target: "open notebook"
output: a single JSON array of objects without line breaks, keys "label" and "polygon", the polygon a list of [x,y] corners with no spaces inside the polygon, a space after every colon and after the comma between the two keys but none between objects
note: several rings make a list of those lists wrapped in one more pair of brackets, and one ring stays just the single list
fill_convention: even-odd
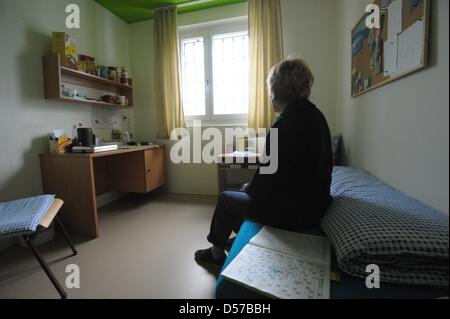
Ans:
[{"label": "open notebook", "polygon": [[330,287],[330,244],[327,238],[317,236],[295,233],[272,228],[265,226],[242,250],[238,255],[222,273],[224,278],[257,291],[270,297],[286,299],[328,299]]}]

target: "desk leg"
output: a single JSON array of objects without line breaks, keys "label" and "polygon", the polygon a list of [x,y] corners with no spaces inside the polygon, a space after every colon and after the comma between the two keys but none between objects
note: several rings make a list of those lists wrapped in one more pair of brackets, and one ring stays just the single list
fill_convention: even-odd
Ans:
[{"label": "desk leg", "polygon": [[[218,178],[218,183],[219,193],[223,192],[227,190],[233,190],[237,191],[243,184],[251,182],[252,179],[257,170],[257,166],[239,166],[235,164],[231,167],[230,165],[223,165],[217,164]],[[230,179],[229,172],[239,172],[238,178],[235,173]]]},{"label": "desk leg", "polygon": [[219,194],[227,190],[228,184],[228,176],[227,169],[223,166],[219,164],[218,166],[217,164],[218,180],[218,186]]},{"label": "desk leg", "polygon": [[65,226],[71,231],[79,235],[95,238],[99,237],[95,187],[93,165],[93,160],[89,157],[77,157],[41,156],[41,166],[44,192],[48,194],[54,194],[64,202],[60,216]]}]

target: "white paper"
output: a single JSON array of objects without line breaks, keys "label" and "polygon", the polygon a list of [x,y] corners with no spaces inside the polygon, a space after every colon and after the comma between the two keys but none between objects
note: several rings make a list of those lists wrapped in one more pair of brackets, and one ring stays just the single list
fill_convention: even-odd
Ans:
[{"label": "white paper", "polygon": [[330,277],[330,244],[328,238],[304,234],[294,233],[265,226],[258,234],[254,236],[238,255],[222,273],[224,277],[237,283],[254,289],[272,297],[287,299],[329,299]]},{"label": "white paper", "polygon": [[364,79],[364,89],[368,89],[369,85],[369,79]]},{"label": "white paper", "polygon": [[397,35],[402,32],[402,28],[403,6],[403,1],[401,0],[394,0],[388,7],[388,41],[393,42],[397,39]]},{"label": "white paper", "polygon": [[250,240],[251,244],[266,248],[283,253],[298,257],[301,257],[312,262],[328,265],[330,264],[330,245],[329,241],[326,237],[322,237],[286,231],[265,226],[261,231]]},{"label": "white paper", "polygon": [[120,129],[121,125],[121,111],[117,109],[112,108],[98,107],[93,107],[93,114],[92,116],[93,128],[98,129]]},{"label": "white paper", "polygon": [[421,19],[414,24],[406,30],[401,33],[398,37],[398,64],[396,72],[398,74],[405,72],[421,65],[423,56],[424,32],[424,24]]},{"label": "white paper", "polygon": [[395,74],[397,69],[398,46],[397,41],[397,40],[393,41],[394,42],[386,41],[384,43],[384,76],[389,76]]},{"label": "white paper", "polygon": [[330,271],[329,267],[308,262],[300,258],[276,252],[272,250],[253,245],[246,245],[240,253],[222,273],[224,277],[239,284],[250,287],[271,297],[286,299],[328,299],[330,287]]},{"label": "white paper", "polygon": [[63,135],[65,135],[65,131],[63,129],[59,129],[57,130],[53,130],[53,131],[50,136],[54,139],[58,138]]}]

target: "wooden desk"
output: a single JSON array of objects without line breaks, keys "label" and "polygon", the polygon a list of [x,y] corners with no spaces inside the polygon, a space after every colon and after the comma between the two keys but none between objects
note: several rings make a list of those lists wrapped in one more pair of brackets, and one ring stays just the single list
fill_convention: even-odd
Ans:
[{"label": "wooden desk", "polygon": [[246,154],[236,155],[236,153],[229,153],[227,154],[222,154],[217,157],[218,185],[219,193],[226,191],[237,191],[244,184],[250,182],[256,172],[260,162],[259,159],[260,158],[259,154],[253,153],[248,155]]},{"label": "wooden desk", "polygon": [[41,169],[44,192],[50,194],[54,194],[65,202],[61,215],[63,221],[67,228],[80,235],[95,238],[99,238],[96,197],[103,194],[110,192],[148,193],[165,184],[166,177],[165,168],[165,149],[163,145],[158,149],[143,147],[91,154],[77,154],[73,153],[63,154],[40,154]]}]

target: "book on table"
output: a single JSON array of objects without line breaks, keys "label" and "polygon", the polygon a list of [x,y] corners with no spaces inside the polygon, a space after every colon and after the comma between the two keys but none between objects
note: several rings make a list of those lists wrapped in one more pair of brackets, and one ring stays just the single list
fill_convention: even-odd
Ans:
[{"label": "book on table", "polygon": [[118,150],[118,145],[103,145],[101,146],[86,147],[80,146],[75,146],[72,148],[72,152],[79,153],[94,153],[111,151]]},{"label": "book on table", "polygon": [[265,226],[258,234],[254,236],[230,264],[223,270],[222,275],[225,279],[246,287],[273,298],[292,299],[328,299],[330,287],[330,271],[331,249],[329,240],[325,237],[316,236],[285,231]]}]

